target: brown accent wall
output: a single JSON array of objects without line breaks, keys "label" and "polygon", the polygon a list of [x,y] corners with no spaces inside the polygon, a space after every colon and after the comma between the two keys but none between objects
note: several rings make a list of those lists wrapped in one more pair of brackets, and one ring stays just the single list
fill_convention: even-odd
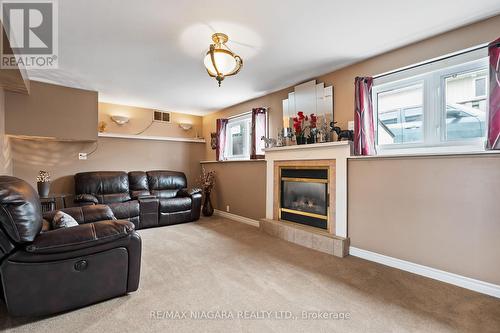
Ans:
[{"label": "brown accent wall", "polygon": [[97,92],[66,87],[34,81],[30,81],[30,95],[11,92],[6,92],[5,96],[6,116],[6,133],[10,135],[49,137],[61,139],[84,140],[95,140],[97,136]]},{"label": "brown accent wall", "polygon": [[[130,106],[107,103],[98,103],[98,122],[104,121],[107,125],[105,132],[125,134],[136,134],[146,129],[141,135],[187,138],[201,137],[202,133],[202,117],[193,115],[171,112],[171,123],[155,122],[151,125],[154,110],[145,108]],[[120,126],[113,122],[110,117],[115,115],[126,116],[130,119],[127,124]],[[179,123],[187,123],[192,124],[192,129],[185,131],[179,125]]]},{"label": "brown accent wall", "polygon": [[263,161],[254,161],[250,162],[246,161],[240,162],[236,161],[234,162],[212,163],[202,163],[206,171],[216,171],[216,186],[211,197],[214,208],[222,211],[226,211],[226,206],[230,206],[230,213],[258,220],[265,217],[266,187],[266,180],[265,176],[266,170],[266,163]]},{"label": "brown accent wall", "polygon": [[386,158],[349,160],[348,169],[348,232],[352,246],[465,276],[493,283],[500,284],[500,270],[497,264],[500,259],[500,208],[498,203],[500,196],[500,156],[452,157]]},{"label": "brown accent wall", "polygon": [[[194,186],[200,170],[199,160],[203,154],[204,144],[195,143],[108,138],[99,138],[96,143],[72,142],[62,142],[43,140],[31,140],[11,139],[11,144],[13,151],[13,172],[15,176],[27,180],[31,185],[36,186],[36,176],[39,170],[46,170],[50,172],[52,177],[51,193],[74,193],[74,186],[73,175],[78,172],[107,170],[114,171],[153,170],[158,169],[183,171],[187,174],[189,186]],[[97,148],[95,152],[88,156],[88,160],[78,160],[78,152],[91,152]]]}]

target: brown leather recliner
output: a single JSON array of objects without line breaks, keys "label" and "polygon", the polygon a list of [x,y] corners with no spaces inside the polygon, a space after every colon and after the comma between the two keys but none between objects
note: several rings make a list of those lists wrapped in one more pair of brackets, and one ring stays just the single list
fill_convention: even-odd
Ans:
[{"label": "brown leather recliner", "polygon": [[44,218],[51,220],[56,212],[48,212],[42,216],[38,195],[29,184],[18,178],[7,176],[0,176],[0,276],[3,288],[2,295],[10,314],[16,316],[33,316],[46,315],[73,309],[118,296],[137,290],[140,276],[141,240],[139,236],[134,230],[134,224],[128,221],[116,220],[109,207],[101,205],[68,208],[63,211],[73,216],[80,225],[72,227],[50,230],[50,225]]},{"label": "brown leather recliner", "polygon": [[134,223],[137,229],[181,223],[195,221],[200,217],[202,194],[200,189],[187,190],[187,182],[185,174],[181,172],[161,170],[154,171],[133,171],[128,173],[120,171],[103,171],[79,173],[75,175],[75,203],[79,205],[106,204],[111,208],[117,218],[126,219]]}]

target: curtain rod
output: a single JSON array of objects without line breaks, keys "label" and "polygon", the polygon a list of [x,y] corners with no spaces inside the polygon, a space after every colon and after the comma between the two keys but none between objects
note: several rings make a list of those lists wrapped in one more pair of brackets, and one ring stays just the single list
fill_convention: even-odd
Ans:
[{"label": "curtain rod", "polygon": [[[249,114],[253,113],[251,112],[253,111],[247,111],[242,113],[241,113],[231,116],[227,117],[228,120],[231,119],[243,116]],[[266,107],[262,107],[268,110],[269,109],[271,108],[268,106],[264,106]]]},{"label": "curtain rod", "polygon": [[460,51],[444,56],[439,57],[412,65],[411,65],[398,69],[373,76],[373,79],[378,79],[390,75],[402,72],[407,70],[416,68],[430,64],[440,61],[448,59],[461,55],[479,50],[488,47],[489,43],[485,43],[477,46]]}]

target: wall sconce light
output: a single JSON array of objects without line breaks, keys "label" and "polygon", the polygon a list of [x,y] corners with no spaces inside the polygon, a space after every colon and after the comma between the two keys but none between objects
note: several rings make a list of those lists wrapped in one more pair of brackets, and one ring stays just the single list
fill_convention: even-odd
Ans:
[{"label": "wall sconce light", "polygon": [[192,128],[192,124],[188,123],[179,123],[179,128],[180,126],[183,130],[187,131],[191,129]]},{"label": "wall sconce light", "polygon": [[117,125],[121,126],[129,122],[129,118],[126,116],[112,115],[114,116],[111,116],[112,121],[116,123]]}]

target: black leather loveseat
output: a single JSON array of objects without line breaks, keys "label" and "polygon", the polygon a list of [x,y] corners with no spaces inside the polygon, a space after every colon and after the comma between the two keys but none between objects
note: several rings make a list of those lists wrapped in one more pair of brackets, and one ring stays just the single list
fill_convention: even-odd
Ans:
[{"label": "black leather loveseat", "polygon": [[7,176],[0,176],[0,277],[1,281],[0,296],[5,302],[10,314],[16,316],[31,316],[46,315],[73,309],[118,296],[137,290],[139,282],[141,258],[141,240],[131,222],[116,219],[109,207],[102,205],[69,208],[61,210],[72,216],[79,224],[75,226],[51,230],[51,222],[56,212],[47,212],[42,216],[40,203],[37,193],[29,184],[18,178]]},{"label": "black leather loveseat", "polygon": [[181,172],[156,170],[158,171],[133,171],[128,173],[120,171],[104,171],[79,173],[75,175],[75,204],[80,205],[105,204],[109,206],[117,219],[126,219],[134,223],[137,229],[151,227],[175,224],[198,220],[200,215],[202,195],[200,190],[187,190],[187,182],[185,174]]}]

